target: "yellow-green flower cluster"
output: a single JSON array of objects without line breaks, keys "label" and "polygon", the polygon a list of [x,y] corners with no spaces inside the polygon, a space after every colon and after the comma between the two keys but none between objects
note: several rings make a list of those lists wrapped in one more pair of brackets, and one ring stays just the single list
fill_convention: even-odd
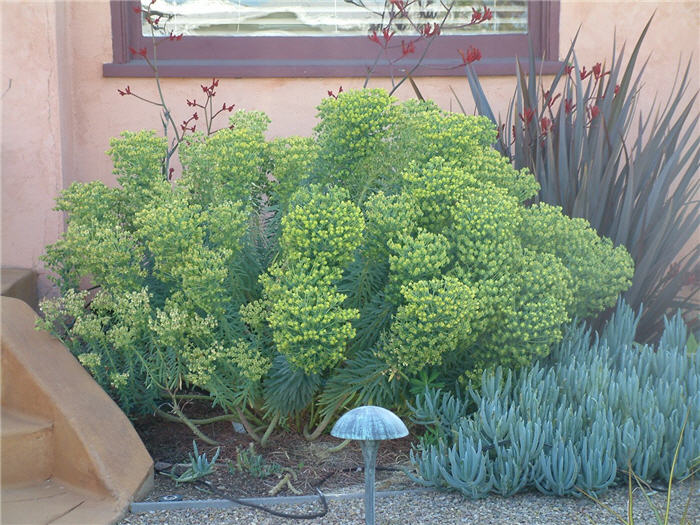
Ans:
[{"label": "yellow-green flower cluster", "polygon": [[440,109],[432,102],[412,102],[403,103],[399,108],[398,128],[396,142],[396,158],[406,163],[413,161],[421,165],[436,157],[447,159],[452,163],[458,165],[479,155],[495,141],[495,130],[491,122],[485,117],[476,117],[446,112]]},{"label": "yellow-green flower cluster", "polygon": [[164,179],[163,164],[167,149],[167,140],[163,137],[156,136],[155,132],[143,130],[138,132],[124,131],[119,138],[115,138],[110,141],[110,148],[107,152],[112,159],[114,167],[113,173],[118,175],[118,180],[121,185],[142,184],[146,181],[151,181],[155,179]]},{"label": "yellow-green flower cluster", "polygon": [[68,332],[72,341],[80,341],[79,347],[85,345],[89,348],[98,348],[111,352],[110,360],[114,359],[119,355],[132,357],[148,336],[151,311],[149,292],[145,288],[140,290],[114,293],[106,291],[100,291],[95,295],[90,304],[90,309],[83,308],[79,315],[75,315],[75,322]]},{"label": "yellow-green flower cluster", "polygon": [[91,347],[103,347],[107,342],[107,338],[104,329],[105,325],[108,320],[91,314],[85,314],[76,318],[70,331],[72,337],[78,337]]},{"label": "yellow-green flower cluster", "polygon": [[447,229],[456,205],[469,194],[471,186],[475,185],[475,180],[462,170],[455,167],[440,157],[435,157],[423,165],[412,163],[403,173],[403,192],[410,195],[421,211],[421,216],[418,220],[420,225],[431,232],[439,233]]},{"label": "yellow-green flower cluster", "polygon": [[521,220],[521,207],[516,198],[509,195],[507,191],[488,182],[483,182],[476,186],[470,187],[452,210],[453,220],[452,224],[445,234],[454,247],[460,276],[471,281],[480,281],[508,271],[513,255],[517,255],[520,246],[515,232]]},{"label": "yellow-green flower cluster", "polygon": [[114,170],[122,190],[117,192],[120,198],[120,206],[126,219],[153,199],[157,199],[169,191],[170,185],[167,179],[164,162],[167,150],[167,142],[164,137],[157,137],[153,131],[130,132],[126,131],[117,138],[110,140],[111,149],[107,153],[113,158]]},{"label": "yellow-green flower cluster", "polygon": [[163,309],[156,310],[155,318],[149,320],[149,327],[155,335],[158,346],[162,349],[172,349],[179,350],[189,346],[194,346],[191,341],[211,340],[213,330],[217,327],[214,319],[210,317],[204,318],[195,313],[189,312],[173,301],[168,301]]},{"label": "yellow-green flower cluster", "polygon": [[62,296],[58,297],[44,299],[40,301],[39,306],[43,316],[37,319],[35,327],[49,331],[52,331],[55,324],[65,326],[73,320],[84,314],[87,292],[83,291],[76,291],[73,289],[68,289]]},{"label": "yellow-green flower cluster", "polygon": [[102,365],[101,357],[98,353],[90,352],[78,355],[78,359],[81,364],[90,371],[93,375],[97,374],[100,369]]},{"label": "yellow-green flower cluster", "polygon": [[127,290],[139,289],[144,282],[145,273],[140,266],[144,253],[134,236],[120,225],[109,221],[90,221],[70,222],[63,237],[55,244],[47,248],[47,252],[43,259],[51,267],[56,268],[57,273],[68,281],[67,285],[77,287],[80,277],[89,277],[93,283],[103,284]]},{"label": "yellow-green flower cluster", "polygon": [[630,287],[634,269],[634,264],[632,258],[623,246],[614,247],[610,239],[600,237],[585,219],[567,217],[562,213],[561,208],[542,203],[524,210],[524,219],[519,233],[523,244],[538,254],[552,253],[565,263],[572,276],[572,292],[576,299],[569,310],[569,314],[581,318],[587,317],[614,305],[620,292]]},{"label": "yellow-green flower cluster", "polygon": [[194,311],[198,310],[218,317],[224,314],[225,303],[231,300],[230,296],[225,295],[225,283],[229,275],[229,263],[233,254],[227,249],[213,250],[206,247],[194,246],[186,254],[186,259],[184,263],[176,268],[173,274],[179,281],[181,288],[172,293],[171,297]]},{"label": "yellow-green flower cluster", "polygon": [[74,183],[57,198],[57,209],[68,213],[66,233],[54,244],[47,247],[45,255],[41,259],[58,275],[52,278],[64,292],[71,288],[78,288],[81,279],[87,277],[95,284],[105,284],[131,290],[141,288],[146,273],[139,267],[143,256],[143,250],[134,236],[129,222],[123,219],[125,208],[123,190],[115,188],[109,188],[99,181],[85,184]]},{"label": "yellow-green flower cluster", "polygon": [[497,279],[486,280],[479,283],[477,296],[487,311],[482,322],[482,335],[470,354],[471,369],[465,374],[468,379],[478,381],[479,374],[496,363],[513,368],[529,364],[534,358],[546,355],[553,344],[561,339],[561,326],[571,319],[566,310],[574,300],[570,285],[572,275],[556,256],[547,253],[537,254],[527,249],[523,249],[513,255],[514,262],[506,283]]},{"label": "yellow-green flower cluster", "polygon": [[367,89],[340,93],[337,98],[325,98],[318,108],[321,121],[315,129],[319,153],[316,171],[319,182],[326,184],[338,184],[347,188],[353,201],[360,203],[365,199],[381,177],[386,177],[392,168],[388,153],[392,147],[398,116],[396,101],[383,90],[375,89]]},{"label": "yellow-green flower cluster", "polygon": [[271,366],[271,360],[267,357],[263,356],[261,352],[250,345],[247,341],[241,340],[236,340],[234,344],[226,349],[225,354],[225,359],[229,362],[234,363],[244,377],[245,376],[250,382],[258,382],[267,374]]},{"label": "yellow-green flower cluster", "polygon": [[261,336],[265,329],[268,314],[267,309],[267,304],[262,298],[245,304],[240,307],[239,312],[242,320],[249,328],[251,330]]},{"label": "yellow-green flower cluster", "polygon": [[341,188],[331,187],[326,192],[317,186],[312,186],[309,192],[304,192],[298,200],[304,201],[291,206],[288,213],[282,220],[282,232],[280,243],[283,252],[290,261],[299,262],[303,261],[307,265],[325,266],[333,268],[343,268],[353,259],[355,251],[361,243],[364,227],[364,220],[361,210],[349,200],[348,192]]},{"label": "yellow-green flower cluster", "polygon": [[314,184],[307,190],[301,191],[294,196],[287,215],[283,218],[280,246],[284,259],[283,265],[275,267],[262,279],[269,323],[277,350],[288,357],[289,362],[309,373],[321,372],[337,364],[344,356],[348,343],[356,333],[350,322],[359,316],[357,310],[344,308],[345,295],[337,291],[337,284],[345,267],[352,261],[363,237],[364,219],[361,210],[349,200],[347,190],[334,187],[324,189]]},{"label": "yellow-green flower cluster", "polygon": [[295,191],[311,176],[312,170],[318,154],[318,146],[312,138],[306,137],[277,138],[269,143],[269,154],[273,165],[272,172],[273,180],[269,186],[272,198],[284,209],[285,209]]},{"label": "yellow-green flower cluster", "polygon": [[91,310],[100,316],[109,317],[111,324],[117,325],[122,324],[133,331],[145,332],[148,328],[152,310],[151,299],[148,289],[145,287],[135,291],[129,291],[121,293],[104,290],[100,291],[93,299],[91,305]]},{"label": "yellow-green flower cluster", "polygon": [[59,337],[89,371],[101,386],[112,393],[127,411],[144,400],[133,388],[134,377],[142,374],[142,365],[137,355],[146,343],[150,332],[148,326],[150,308],[147,290],[113,293],[102,290],[89,293],[69,290],[60,298],[43,301],[40,306],[46,317],[39,327],[52,332]]},{"label": "yellow-green flower cluster", "polygon": [[261,132],[244,127],[222,130],[209,137],[203,137],[188,144],[182,143],[180,155],[185,168],[181,182],[191,192],[193,201],[203,206],[229,201],[243,203],[246,208],[251,204],[250,200],[253,188],[264,184],[265,171],[264,167],[267,163],[266,150],[267,146]]},{"label": "yellow-green flower cluster", "polygon": [[152,267],[155,276],[165,283],[178,285],[173,294],[182,302],[211,314],[222,314],[227,297],[223,292],[225,283],[229,277],[232,258],[240,252],[241,240],[246,231],[248,218],[240,202],[221,201],[202,211],[200,206],[189,202],[185,192],[176,187],[164,198],[137,213],[134,219],[136,234],[148,249],[149,254],[153,259]]},{"label": "yellow-green flower cluster", "polygon": [[123,324],[118,324],[111,327],[106,333],[106,342],[115,349],[124,352],[133,351],[136,345],[141,343],[136,337],[136,333],[127,326]]},{"label": "yellow-green flower cluster", "polygon": [[270,118],[263,111],[256,111],[240,110],[240,109],[233,112],[233,113],[229,118],[229,125],[234,127],[236,129],[247,129],[261,136],[266,132],[268,127],[271,122]]},{"label": "yellow-green flower cluster", "polygon": [[185,378],[189,383],[198,387],[206,389],[216,371],[217,362],[226,360],[232,356],[229,348],[224,348],[223,342],[215,341],[209,346],[203,348],[199,346],[191,346],[183,349],[182,355],[187,364],[187,371]]},{"label": "yellow-green flower cluster", "polygon": [[75,222],[80,223],[89,223],[93,221],[104,222],[115,224],[119,221],[120,191],[115,188],[110,188],[100,181],[93,181],[86,183],[73,183],[59,195],[54,210],[68,212],[67,220],[68,224]]},{"label": "yellow-green flower cluster", "polygon": [[248,216],[241,202],[225,201],[207,208],[203,214],[203,222],[208,235],[208,243],[214,247],[227,250],[233,255],[237,254],[241,246],[241,241],[247,230],[247,226]]},{"label": "yellow-green flower cluster", "polygon": [[[233,378],[261,378],[270,358],[257,355],[258,347],[244,350],[248,334],[238,311],[247,293],[237,288],[245,280],[254,294],[260,268],[245,268],[252,203],[266,169],[265,116],[237,114],[235,128],[207,137],[200,133],[187,138],[180,151],[186,170],[183,179],[170,184],[162,170],[167,143],[152,132],[126,133],[113,141],[110,150],[121,187],[109,188],[102,183],[74,184],[58,200],[58,208],[68,214],[68,227],[62,239],[47,249],[46,260],[64,294],[62,299],[43,304],[48,314],[41,326],[57,335],[82,359],[100,384],[114,396],[127,413],[152,411],[157,399],[192,384],[211,389],[213,397],[230,399]],[[99,289],[89,295],[75,292],[82,283],[95,283]]]},{"label": "yellow-green flower cluster", "polygon": [[194,205],[190,205],[183,191],[172,191],[166,200],[156,201],[135,216],[134,223],[137,230],[137,234],[148,249],[154,260],[154,271],[163,281],[173,281],[180,267],[187,263],[189,253],[194,246],[199,247],[203,245],[205,234],[202,224],[201,207]]},{"label": "yellow-green flower cluster", "polygon": [[388,246],[392,252],[389,258],[390,269],[387,287],[387,297],[397,305],[401,302],[401,291],[404,284],[416,281],[430,280],[442,276],[442,270],[451,262],[448,255],[449,243],[443,235],[419,230],[415,236],[401,234],[396,241],[388,240]]},{"label": "yellow-green flower cluster", "polygon": [[472,337],[470,320],[478,315],[478,303],[471,288],[451,276],[437,279],[410,282],[401,288],[404,302],[397,310],[387,341],[377,353],[391,365],[400,369],[419,370],[427,365],[439,364],[444,354],[456,350],[461,345],[468,345]]},{"label": "yellow-green flower cluster", "polygon": [[413,233],[423,214],[415,201],[409,193],[401,193],[397,195],[386,195],[380,191],[369,198],[365,203],[364,214],[366,223],[364,252],[369,257],[378,260],[386,259],[389,254],[388,243],[393,240],[395,241],[400,234],[409,235]]},{"label": "yellow-green flower cluster", "polygon": [[[609,306],[630,283],[633,263],[625,250],[598,236],[583,220],[564,217],[559,209],[547,205],[523,206],[539,189],[533,175],[516,170],[491,147],[496,131],[486,118],[449,114],[428,101],[399,102],[380,89],[346,92],[321,102],[314,138],[264,139],[269,119],[260,112],[235,112],[229,128],[210,135],[192,133],[178,148],[184,176],[171,183],[162,169],[168,142],[151,132],[127,133],[112,141],[110,151],[121,188],[110,188],[99,182],[72,185],[58,198],[58,209],[68,213],[66,233],[44,256],[64,297],[41,303],[47,317],[39,324],[61,338],[128,413],[152,411],[162,396],[196,385],[230,410],[244,402],[259,406],[294,395],[300,412],[323,384],[332,383],[340,362],[362,358],[410,377],[426,366],[449,367],[452,375],[475,379],[483,368],[501,364],[519,366],[542,354],[561,337],[560,326],[573,315],[586,316]],[[284,361],[291,389],[305,384],[305,395],[285,391],[269,397],[271,383],[284,390],[285,381],[269,381],[271,364]],[[89,294],[76,291],[87,281],[100,287]]]},{"label": "yellow-green flower cluster", "polygon": [[268,322],[273,332],[273,337],[277,350],[286,356],[289,362],[308,373],[316,373],[324,371],[340,362],[344,357],[348,343],[356,333],[350,322],[358,317],[358,311],[354,309],[347,309],[342,306],[346,296],[336,291],[336,284],[341,275],[340,270],[334,270],[324,266],[315,266],[311,268],[299,265],[292,265],[286,268],[275,267],[263,279],[264,293],[268,303],[269,313]]},{"label": "yellow-green flower cluster", "polygon": [[539,190],[539,184],[532,173],[525,169],[519,171],[514,169],[508,159],[492,148],[485,148],[477,155],[460,158],[457,164],[463,171],[479,182],[489,182],[497,187],[506,189],[508,193],[522,203],[534,197]]},{"label": "yellow-green flower cluster", "polygon": [[124,388],[127,384],[129,377],[129,372],[114,372],[109,375],[110,379],[110,385],[116,390],[120,390]]},{"label": "yellow-green flower cluster", "polygon": [[[582,233],[580,228],[560,227],[560,221],[571,221],[560,214],[529,227],[538,212],[522,206],[537,193],[538,184],[530,173],[515,170],[508,161],[489,146],[495,141],[496,131],[487,119],[453,115],[440,110],[434,103],[413,101],[398,105],[388,101],[395,114],[395,130],[384,129],[382,148],[366,148],[362,163],[348,164],[359,169],[361,180],[366,166],[383,167],[387,157],[394,164],[365,187],[371,195],[359,198],[367,223],[361,252],[367,263],[388,266],[384,295],[405,315],[406,307],[399,292],[400,288],[447,274],[471,290],[479,306],[467,320],[473,333],[478,341],[460,346],[466,368],[478,369],[498,363],[520,365],[541,354],[561,337],[558,327],[575,313],[599,311],[628,285],[629,258],[623,250],[614,254],[606,244]],[[328,128],[346,138],[352,130],[337,131],[354,120],[335,119],[336,113],[322,112],[318,138],[330,152]],[[362,152],[354,150],[355,141],[339,140],[348,151],[345,158],[360,158]],[[343,105],[330,99],[324,106],[339,111]],[[420,369],[428,361],[415,359],[409,368]],[[393,333],[400,313],[396,312],[389,333]],[[362,311],[364,316],[375,312],[370,304]],[[353,183],[338,179],[339,183],[353,190]],[[357,327],[373,326],[372,322],[359,321]],[[363,334],[358,339],[372,341],[377,339]],[[589,257],[585,263],[576,259],[585,253]],[[361,276],[373,270],[367,269],[351,274]],[[585,273],[595,273],[599,279],[584,277]],[[364,96],[383,108],[374,97]],[[576,285],[577,279],[586,280],[586,284]]]}]

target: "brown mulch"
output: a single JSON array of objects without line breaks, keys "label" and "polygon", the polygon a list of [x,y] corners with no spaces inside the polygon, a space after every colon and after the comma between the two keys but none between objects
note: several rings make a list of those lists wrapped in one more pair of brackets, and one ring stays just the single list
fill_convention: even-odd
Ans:
[{"label": "brown mulch", "polygon": [[[220,443],[220,454],[212,474],[204,478],[217,488],[237,497],[269,497],[271,489],[276,486],[285,474],[290,473],[292,486],[303,494],[315,494],[314,486],[327,477],[322,485],[324,491],[345,489],[356,486],[360,491],[364,480],[362,455],[358,442],[351,442],[337,453],[327,451],[343,442],[325,433],[317,440],[310,442],[293,430],[275,432],[264,449],[255,443],[255,453],[262,455],[268,465],[275,463],[286,470],[261,478],[245,471],[241,472],[236,469],[236,457],[239,452],[246,451],[253,441],[247,434],[236,432],[231,422],[223,421],[200,427],[206,435]],[[193,449],[194,434],[183,424],[165,421],[153,415],[134,421],[134,426],[155,462],[171,464],[186,464]],[[404,473],[396,469],[409,466],[409,452],[415,437],[410,435],[406,438],[382,442],[378,452],[376,477],[378,490],[392,490],[417,487]],[[177,482],[165,476],[156,474],[154,489],[142,501],[158,501],[165,496],[177,495],[184,499],[218,499],[198,484]],[[197,439],[199,454],[206,453],[210,460],[218,447],[209,445]],[[193,405],[187,410],[191,417],[207,417],[204,407]],[[290,496],[295,494],[286,486],[275,495]],[[180,465],[175,472],[180,473],[186,468]]]}]

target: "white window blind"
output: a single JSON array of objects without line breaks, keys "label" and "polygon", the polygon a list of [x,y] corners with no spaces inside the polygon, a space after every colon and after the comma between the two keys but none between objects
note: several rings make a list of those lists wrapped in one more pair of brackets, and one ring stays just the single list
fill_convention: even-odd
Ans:
[{"label": "white window blind", "polygon": [[[366,35],[372,30],[382,28],[381,14],[385,8],[385,0],[364,0],[365,9],[343,0],[157,0],[152,7],[152,12],[170,17],[166,29],[177,34],[204,36],[343,36]],[[456,0],[450,16],[443,27],[443,34],[476,34],[527,33],[527,0],[481,0],[477,2]],[[411,3],[408,9],[413,22],[419,25],[439,22],[444,18],[445,11],[439,0],[418,0]],[[468,27],[459,27],[470,22],[472,15],[472,6],[482,10],[484,5],[493,11],[493,19],[485,23]],[[415,30],[398,17],[391,28],[398,33],[415,34]],[[150,27],[144,22],[143,35],[150,36]],[[142,0],[144,10],[151,1]]]}]

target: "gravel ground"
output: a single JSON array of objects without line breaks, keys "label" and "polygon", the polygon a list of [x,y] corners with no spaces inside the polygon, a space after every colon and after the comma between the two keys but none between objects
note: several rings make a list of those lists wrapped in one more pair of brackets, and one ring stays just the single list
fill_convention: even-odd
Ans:
[{"label": "gravel ground", "polygon": [[[530,525],[581,524],[609,525],[621,523],[612,514],[586,498],[560,498],[545,496],[535,492],[523,493],[510,498],[492,496],[482,500],[467,500],[456,494],[430,492],[419,494],[405,494],[377,499],[376,510],[376,525],[452,525],[461,524],[506,525]],[[274,525],[288,523],[305,523],[317,525],[352,525],[364,523],[363,499],[329,500],[329,513],[322,518],[311,520],[287,520],[245,507],[236,507],[227,509],[159,511],[127,515],[118,525],[142,525],[146,524],[173,525]],[[700,525],[700,492],[696,484],[686,483],[673,489],[669,524],[678,524],[688,503],[688,524]],[[627,487],[618,487],[608,492],[601,498],[602,502],[626,518],[627,514]],[[634,495],[634,521],[636,525],[656,524],[653,512],[642,494],[638,490]],[[319,508],[314,504],[279,505],[274,508],[282,512],[309,513]],[[650,498],[660,509],[665,508],[665,493],[656,493]]]}]

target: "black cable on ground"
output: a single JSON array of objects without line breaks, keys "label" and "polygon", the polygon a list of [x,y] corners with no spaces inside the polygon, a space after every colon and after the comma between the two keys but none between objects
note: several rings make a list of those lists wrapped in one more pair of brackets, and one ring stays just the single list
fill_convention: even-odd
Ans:
[{"label": "black cable on ground", "polygon": [[205,481],[197,480],[195,482],[206,487],[215,494],[229,501],[235,502],[240,505],[251,507],[278,517],[289,519],[313,519],[323,517],[328,513],[328,505],[324,494],[317,486],[313,488],[317,493],[323,509],[314,513],[304,514],[294,514],[277,511],[264,506],[237,499],[218,489],[209,482]]},{"label": "black cable on ground", "polygon": [[[323,509],[314,513],[304,514],[295,514],[276,511],[267,507],[242,500],[235,497],[213,486],[210,482],[203,480],[195,480],[192,482],[207,489],[207,490],[224,499],[243,506],[247,506],[270,514],[281,518],[305,520],[318,518],[326,516],[328,512],[328,504],[325,496],[319,487],[337,473],[364,471],[364,466],[356,466],[330,471],[321,478],[312,486],[317,493]],[[376,466],[376,471],[387,471],[406,472],[403,468]],[[644,484],[649,488],[658,492],[667,492],[667,487],[662,487],[645,482]],[[171,477],[173,476],[164,469],[159,469],[155,468],[155,473]],[[629,474],[625,470],[618,468],[618,473],[623,474]],[[509,444],[509,440],[503,440],[499,445]],[[548,448],[552,445],[545,444]],[[493,445],[488,448],[495,448]]]},{"label": "black cable on ground", "polygon": [[[267,507],[239,499],[224,492],[213,486],[210,482],[202,480],[195,480],[192,482],[197,485],[205,487],[209,491],[222,498],[237,504],[257,509],[275,516],[290,519],[313,519],[325,516],[328,512],[328,505],[325,496],[316,485],[314,488],[319,496],[319,500],[324,510],[308,514],[293,514],[276,511]],[[170,477],[172,475],[164,469],[155,469],[155,473]]]},{"label": "black cable on ground", "polygon": [[[323,517],[328,513],[328,504],[325,496],[319,487],[335,474],[341,472],[364,471],[364,466],[341,469],[329,472],[313,485],[314,490],[316,491],[323,509],[314,513],[304,514],[293,514],[276,511],[267,507],[242,500],[232,496],[221,490],[213,486],[210,482],[203,480],[194,480],[193,483],[202,486],[219,497],[243,506],[247,506],[270,514],[279,517],[290,519],[313,519]],[[384,471],[402,471],[398,468],[377,466],[375,470]],[[157,467],[154,472],[171,478],[171,474],[164,469],[157,469]]]}]

